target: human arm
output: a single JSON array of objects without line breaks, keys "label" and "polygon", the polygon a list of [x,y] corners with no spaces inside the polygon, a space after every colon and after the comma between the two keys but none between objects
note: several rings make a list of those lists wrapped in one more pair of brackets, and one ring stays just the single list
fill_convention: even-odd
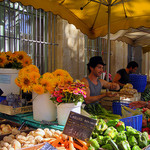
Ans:
[{"label": "human arm", "polygon": [[116,73],[115,78],[114,76],[113,82],[119,84],[119,86],[123,87],[125,84],[120,83],[119,80],[121,79],[121,75],[118,73]]},{"label": "human arm", "polygon": [[144,107],[150,109],[150,102],[142,101],[133,101],[135,102],[131,102],[129,105],[129,107],[134,108],[139,108]]},{"label": "human arm", "polygon": [[119,84],[111,82],[105,81],[107,80],[100,79],[100,81],[102,85],[102,87],[105,87],[106,89],[115,90],[119,90],[120,88]]}]

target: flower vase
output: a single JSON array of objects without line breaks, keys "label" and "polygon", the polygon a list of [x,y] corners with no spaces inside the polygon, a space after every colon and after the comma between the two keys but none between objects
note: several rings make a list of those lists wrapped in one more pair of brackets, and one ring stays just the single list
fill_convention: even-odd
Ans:
[{"label": "flower vase", "polygon": [[56,106],[50,99],[50,95],[49,93],[45,93],[40,95],[34,92],[32,92],[33,106],[33,119],[37,121],[43,121],[41,120],[50,121],[55,121],[56,119]]},{"label": "flower vase", "polygon": [[14,94],[18,94],[19,96],[20,92],[20,88],[15,84],[15,80],[18,75],[19,70],[15,69],[1,68],[0,69],[0,86],[1,90],[5,93],[2,94],[2,96],[6,96],[11,93]]},{"label": "flower vase", "polygon": [[72,111],[80,114],[81,112],[81,104],[83,103],[79,102],[78,102],[76,106],[74,103],[62,103],[58,105],[57,106],[57,116],[58,124],[61,125],[65,125],[67,121],[68,117],[70,113],[70,111]]}]

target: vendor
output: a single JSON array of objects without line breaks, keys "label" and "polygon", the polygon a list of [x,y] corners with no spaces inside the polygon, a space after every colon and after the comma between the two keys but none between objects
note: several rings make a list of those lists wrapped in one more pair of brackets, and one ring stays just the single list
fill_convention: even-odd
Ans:
[{"label": "vendor", "polygon": [[138,67],[138,65],[135,61],[131,61],[131,63],[130,61],[125,69],[122,69],[118,70],[113,80],[113,82],[118,83],[120,86],[121,89],[125,84],[130,83],[129,74],[134,73],[135,73]]},{"label": "vendor", "polygon": [[134,108],[140,108],[144,107],[150,109],[150,102],[144,101],[133,101],[135,102],[131,102],[129,105],[129,107]]},{"label": "vendor", "polygon": [[88,64],[87,64],[89,72],[89,73],[88,77],[83,78],[81,81],[85,83],[87,86],[87,97],[85,99],[85,103],[87,104],[91,104],[98,103],[102,98],[107,96],[110,97],[114,96],[114,94],[112,94],[108,92],[107,92],[103,94],[101,94],[101,90],[103,86],[104,87],[108,89],[115,90],[119,90],[120,88],[118,84],[116,83],[114,83],[108,82],[102,79],[98,79],[101,75],[103,72],[103,68],[105,65],[103,61],[101,56],[95,56],[91,58],[90,59],[90,60]]}]

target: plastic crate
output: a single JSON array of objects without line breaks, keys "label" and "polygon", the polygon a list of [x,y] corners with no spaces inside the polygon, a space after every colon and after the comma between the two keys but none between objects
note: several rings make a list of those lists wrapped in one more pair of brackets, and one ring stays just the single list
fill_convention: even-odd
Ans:
[{"label": "plastic crate", "polygon": [[0,102],[3,102],[1,101],[6,100],[6,96],[0,96]]},{"label": "plastic crate", "polygon": [[134,89],[137,89],[138,92],[144,92],[145,88],[147,84],[147,76],[145,75],[131,74],[129,75],[130,79],[130,82],[133,86]]},{"label": "plastic crate", "polygon": [[125,118],[119,120],[125,123],[125,126],[130,126],[137,130],[137,131],[141,131],[142,129],[142,114],[140,115],[138,115]]},{"label": "plastic crate", "polygon": [[116,114],[121,115],[122,117],[121,106],[122,105],[123,105],[127,107],[129,107],[129,105],[130,101],[126,101],[122,100],[124,101],[113,101],[112,108],[113,106],[113,113]]}]

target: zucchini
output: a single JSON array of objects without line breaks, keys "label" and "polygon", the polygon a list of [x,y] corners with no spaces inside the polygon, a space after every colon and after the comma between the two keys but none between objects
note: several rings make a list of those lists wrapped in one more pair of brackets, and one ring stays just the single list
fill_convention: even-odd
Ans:
[{"label": "zucchini", "polygon": [[114,150],[119,150],[119,149],[116,143],[112,140],[112,139],[108,141],[109,145],[110,143],[111,145],[112,146]]}]

